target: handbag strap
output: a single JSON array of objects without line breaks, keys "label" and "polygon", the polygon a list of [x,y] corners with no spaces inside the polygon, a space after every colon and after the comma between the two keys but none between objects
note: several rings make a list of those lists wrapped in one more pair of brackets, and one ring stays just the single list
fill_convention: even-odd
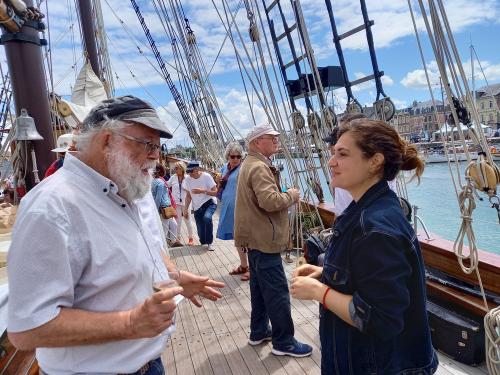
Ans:
[{"label": "handbag strap", "polygon": [[[182,203],[182,182],[179,178],[179,176],[177,176],[179,188],[179,202]],[[184,176],[183,177],[184,179]]]}]

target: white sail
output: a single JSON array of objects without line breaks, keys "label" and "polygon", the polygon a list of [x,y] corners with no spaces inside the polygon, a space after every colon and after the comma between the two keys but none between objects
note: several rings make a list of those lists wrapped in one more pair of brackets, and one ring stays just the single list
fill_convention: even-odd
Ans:
[{"label": "white sail", "polygon": [[72,92],[71,101],[61,99],[58,105],[59,111],[64,118],[68,125],[74,128],[80,124],[92,108],[100,101],[107,99],[107,95],[103,84],[93,71],[89,61],[87,61],[80,71],[76,80],[74,88]]}]

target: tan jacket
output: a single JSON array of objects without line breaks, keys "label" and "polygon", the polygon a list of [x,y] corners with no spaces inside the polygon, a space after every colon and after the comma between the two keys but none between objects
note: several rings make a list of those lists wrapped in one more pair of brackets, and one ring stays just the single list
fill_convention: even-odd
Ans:
[{"label": "tan jacket", "polygon": [[289,248],[290,231],[288,217],[288,209],[293,203],[292,197],[288,194],[280,191],[272,171],[270,162],[264,155],[254,152],[250,152],[242,164],[239,173],[235,211],[234,234],[236,247],[246,247],[260,250],[267,253],[278,253]]}]

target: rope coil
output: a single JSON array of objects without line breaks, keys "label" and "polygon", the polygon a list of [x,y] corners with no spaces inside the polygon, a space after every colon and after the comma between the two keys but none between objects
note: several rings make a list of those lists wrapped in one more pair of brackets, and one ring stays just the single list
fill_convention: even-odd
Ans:
[{"label": "rope coil", "polygon": [[486,353],[486,359],[488,371],[490,375],[500,375],[500,309],[500,305],[486,314],[484,318],[485,335]]}]

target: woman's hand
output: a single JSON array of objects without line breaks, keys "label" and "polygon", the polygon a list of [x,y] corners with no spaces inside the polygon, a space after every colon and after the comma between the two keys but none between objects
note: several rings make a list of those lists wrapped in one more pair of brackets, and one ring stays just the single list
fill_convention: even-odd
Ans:
[{"label": "woman's hand", "polygon": [[316,279],[311,277],[298,276],[292,278],[290,292],[293,297],[298,299],[309,300],[315,300],[320,301],[322,297],[322,294],[326,286],[322,283]]},{"label": "woman's hand", "polygon": [[293,273],[292,278],[300,276],[307,276],[319,280],[321,276],[323,268],[321,267],[309,264],[304,264],[303,266],[297,267]]},{"label": "woman's hand", "polygon": [[206,190],[204,190],[200,188],[193,188],[191,191],[192,194],[206,194]]}]

